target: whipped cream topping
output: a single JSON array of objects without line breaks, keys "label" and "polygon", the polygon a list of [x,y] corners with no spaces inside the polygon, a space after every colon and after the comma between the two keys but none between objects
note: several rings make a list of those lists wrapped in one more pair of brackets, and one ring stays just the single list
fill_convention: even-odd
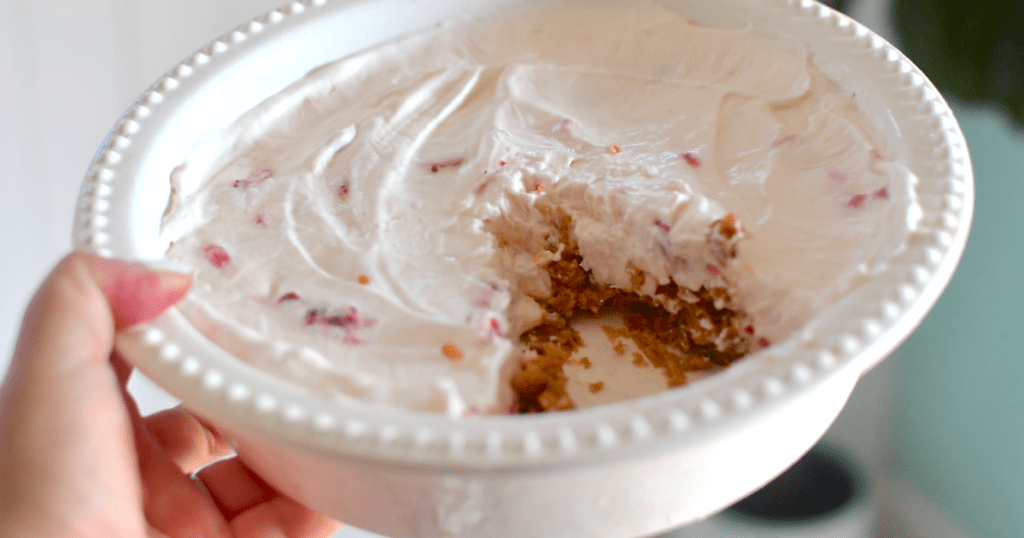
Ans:
[{"label": "whipped cream topping", "polygon": [[[162,229],[170,258],[195,267],[195,287],[182,308],[197,327],[219,345],[258,367],[343,400],[458,415],[505,413],[512,399],[507,381],[519,362],[518,334],[539,322],[544,312],[534,299],[550,291],[543,250],[551,224],[540,208],[558,208],[571,217],[585,268],[601,281],[629,290],[633,270],[644,272],[646,294],[671,281],[688,288],[728,287],[763,346],[781,340],[903,249],[920,216],[911,173],[886,155],[851,96],[820,73],[799,41],[767,38],[755,30],[704,28],[653,2],[558,4],[483,21],[471,19],[393,41],[322,67],[241,117],[227,132],[212,133],[171,176],[172,193]],[[736,258],[726,264],[707,244],[709,225],[732,212],[745,233]],[[515,239],[500,249],[496,236]]]}]

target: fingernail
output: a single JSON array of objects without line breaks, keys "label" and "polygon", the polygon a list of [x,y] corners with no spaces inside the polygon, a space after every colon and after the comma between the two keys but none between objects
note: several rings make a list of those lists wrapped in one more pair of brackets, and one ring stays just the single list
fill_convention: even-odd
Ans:
[{"label": "fingernail", "polygon": [[194,269],[178,261],[162,258],[160,259],[130,260],[125,260],[131,263],[143,266],[154,271],[173,272],[188,274],[193,273]]},{"label": "fingernail", "polygon": [[156,268],[155,265],[168,265],[150,260],[143,262],[132,262],[89,255],[87,260],[95,279],[108,298],[116,327],[121,328],[138,323],[151,320],[185,296],[190,288],[192,279],[191,273],[176,269]]}]

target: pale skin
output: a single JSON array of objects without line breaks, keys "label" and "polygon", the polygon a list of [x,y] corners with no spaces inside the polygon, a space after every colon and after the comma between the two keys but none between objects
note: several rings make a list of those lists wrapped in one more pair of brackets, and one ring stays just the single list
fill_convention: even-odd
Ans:
[{"label": "pale skin", "polygon": [[[154,317],[183,297],[191,285],[191,277],[75,252],[63,260],[41,286],[27,309],[10,370],[0,390],[0,537],[5,538],[327,538],[341,525],[302,506],[270,488],[232,455],[232,449],[210,425],[180,407],[142,418],[125,385],[132,368],[113,351],[114,332]],[[205,489],[188,476],[197,470]]]}]

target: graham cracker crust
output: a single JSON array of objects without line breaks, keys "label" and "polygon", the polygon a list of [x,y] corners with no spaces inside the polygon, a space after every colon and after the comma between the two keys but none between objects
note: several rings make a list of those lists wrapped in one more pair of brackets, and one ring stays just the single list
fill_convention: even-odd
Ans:
[{"label": "graham cracker crust", "polygon": [[[641,355],[622,359],[650,365],[663,371],[670,388],[686,384],[686,374],[726,366],[750,352],[751,343],[744,329],[747,316],[732,307],[732,302],[725,288],[689,290],[672,283],[658,286],[654,297],[639,293],[645,282],[644,272],[631,267],[631,290],[618,289],[597,281],[590,272],[581,266],[583,260],[572,234],[572,219],[558,209],[551,214],[559,242],[547,248],[556,257],[546,265],[553,286],[550,297],[537,299],[546,312],[542,323],[522,334],[521,341],[537,356],[526,358],[510,382],[515,395],[515,411],[521,414],[571,410],[576,407],[566,389],[567,380],[563,367],[584,343],[571,323],[579,315],[600,315],[612,312],[620,314],[624,321],[624,328],[602,327],[610,340],[632,339]],[[737,223],[731,215],[714,223],[708,233],[708,241],[719,258],[735,258],[735,243],[738,233]],[[667,296],[679,310],[673,313],[663,305]],[[590,392],[599,392],[604,386],[603,382],[589,385]],[[588,368],[590,360],[585,357],[576,361]]]}]

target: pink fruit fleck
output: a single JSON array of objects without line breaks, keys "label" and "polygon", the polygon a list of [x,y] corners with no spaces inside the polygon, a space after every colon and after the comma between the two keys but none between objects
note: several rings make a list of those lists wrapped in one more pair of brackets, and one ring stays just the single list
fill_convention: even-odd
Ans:
[{"label": "pink fruit fleck", "polygon": [[328,325],[340,327],[344,328],[352,324],[354,320],[350,316],[335,315],[326,318],[324,322]]},{"label": "pink fruit fleck", "polygon": [[500,160],[500,165],[502,166],[506,166],[508,163],[506,161],[502,160],[501,162]]},{"label": "pink fruit fleck", "polygon": [[680,155],[692,168],[698,168],[702,166],[702,161],[698,156],[691,152],[687,152]]},{"label": "pink fruit fleck", "polygon": [[347,333],[342,340],[344,343],[355,346],[361,346],[369,344],[367,341],[354,336]]},{"label": "pink fruit fleck", "polygon": [[336,193],[338,196],[342,197],[346,197],[349,193],[349,187],[347,183],[343,183],[337,188]]},{"label": "pink fruit fleck", "polygon": [[706,268],[708,272],[711,276],[718,276],[720,273],[720,269],[716,266],[713,264],[708,264],[707,263]]},{"label": "pink fruit fleck", "polygon": [[441,169],[451,167],[457,167],[462,165],[464,161],[464,157],[456,157],[440,161],[429,163],[428,166],[433,173],[438,173]]},{"label": "pink fruit fleck", "polygon": [[886,187],[882,187],[873,193],[874,198],[879,199],[888,199],[890,195]]},{"label": "pink fruit fleck", "polygon": [[233,188],[239,188],[246,187],[260,183],[261,183],[273,177],[274,171],[270,169],[263,169],[252,174],[248,177],[243,179],[237,180],[233,183]]},{"label": "pink fruit fleck", "polygon": [[659,219],[655,221],[655,225],[659,228],[666,233],[670,231],[670,226]]},{"label": "pink fruit fleck", "polygon": [[841,182],[848,180],[849,178],[846,173],[839,170],[832,170],[828,172],[828,177],[832,180],[836,181]]},{"label": "pink fruit fleck", "polygon": [[758,339],[758,343],[762,348],[766,348],[770,346],[770,341],[766,338],[762,337]]},{"label": "pink fruit fleck", "polygon": [[254,218],[254,222],[262,228],[266,228],[267,225],[264,214],[259,214]]},{"label": "pink fruit fleck", "polygon": [[294,292],[288,292],[279,297],[277,301],[278,304],[289,301],[299,300],[300,296]]},{"label": "pink fruit fleck", "polygon": [[744,328],[744,332],[748,334],[749,335],[753,335],[755,334],[755,330],[753,326],[754,325],[749,325]]},{"label": "pink fruit fleck", "polygon": [[359,322],[358,314],[356,309],[350,306],[348,310],[345,314],[338,314],[326,317],[325,322],[328,325],[339,327],[358,326]]},{"label": "pink fruit fleck", "polygon": [[209,244],[204,247],[203,250],[204,255],[210,264],[219,269],[223,268],[230,264],[231,259],[225,249],[219,245]]},{"label": "pink fruit fleck", "polygon": [[862,194],[859,194],[852,197],[847,201],[846,206],[854,209],[861,208],[866,200],[866,196]]},{"label": "pink fruit fleck", "polygon": [[565,133],[570,133],[576,128],[580,125],[574,121],[567,118],[560,121],[556,129],[556,132]]},{"label": "pink fruit fleck", "polygon": [[319,324],[323,321],[324,317],[324,312],[319,309],[308,309],[305,315],[305,325],[310,326]]}]

